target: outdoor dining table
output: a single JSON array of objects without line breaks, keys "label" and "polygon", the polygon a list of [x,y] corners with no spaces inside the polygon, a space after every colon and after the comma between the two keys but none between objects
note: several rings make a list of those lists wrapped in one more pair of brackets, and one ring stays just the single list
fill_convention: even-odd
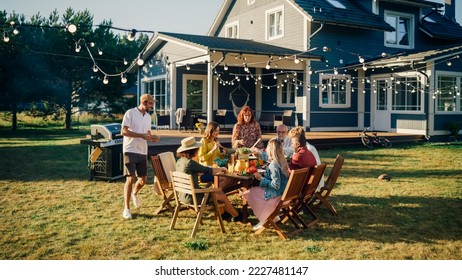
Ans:
[{"label": "outdoor dining table", "polygon": [[[249,175],[240,175],[233,173],[216,173],[218,174],[214,174],[214,184],[216,187],[220,187],[219,184],[219,179],[220,177],[224,177],[231,178],[239,180],[240,188],[244,193],[247,190],[252,187],[252,184],[255,178],[253,174]],[[246,200],[243,195],[242,198],[242,205],[243,223],[247,223],[248,213],[248,205]],[[263,170],[259,170],[260,173]]]}]

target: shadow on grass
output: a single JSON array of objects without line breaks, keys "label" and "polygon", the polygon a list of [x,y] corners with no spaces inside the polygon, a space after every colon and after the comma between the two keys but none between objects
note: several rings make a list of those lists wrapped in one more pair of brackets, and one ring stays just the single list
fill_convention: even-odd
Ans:
[{"label": "shadow on grass", "polygon": [[339,216],[335,217],[323,206],[317,211],[321,221],[315,226],[305,231],[299,236],[304,239],[322,240],[345,239],[386,243],[412,243],[416,242],[427,243],[435,243],[440,241],[449,240],[457,241],[461,239],[462,233],[462,217],[460,213],[462,200],[455,198],[447,198],[395,196],[385,198],[365,197],[346,195],[331,197],[331,201],[338,211]]}]

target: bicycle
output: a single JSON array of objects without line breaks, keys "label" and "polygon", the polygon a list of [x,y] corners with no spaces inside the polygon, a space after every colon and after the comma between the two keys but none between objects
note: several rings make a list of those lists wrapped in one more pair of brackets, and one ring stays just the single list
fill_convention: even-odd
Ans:
[{"label": "bicycle", "polygon": [[392,145],[391,141],[390,141],[384,137],[380,136],[378,136],[376,132],[371,133],[373,135],[367,134],[367,130],[371,128],[369,126],[362,131],[362,133],[358,135],[361,136],[361,140],[364,146],[365,146],[372,149],[374,145],[380,146],[378,145],[389,148],[393,146]]}]

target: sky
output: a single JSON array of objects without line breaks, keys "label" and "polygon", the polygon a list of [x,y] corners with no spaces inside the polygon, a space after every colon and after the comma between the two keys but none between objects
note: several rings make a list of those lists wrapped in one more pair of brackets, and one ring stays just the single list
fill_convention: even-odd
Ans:
[{"label": "sky", "polygon": [[77,11],[83,11],[87,8],[94,17],[94,24],[98,25],[104,20],[112,20],[113,27],[129,29],[170,32],[205,35],[211,26],[224,0],[109,0],[75,0],[71,1],[67,0],[1,0],[0,9],[9,13],[24,14],[27,19],[39,12],[43,17],[47,17],[56,8],[61,16],[66,9],[70,7]]}]

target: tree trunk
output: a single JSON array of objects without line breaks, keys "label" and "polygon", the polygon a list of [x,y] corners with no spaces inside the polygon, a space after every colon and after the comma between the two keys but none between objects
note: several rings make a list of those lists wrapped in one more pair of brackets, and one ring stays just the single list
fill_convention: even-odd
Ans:
[{"label": "tree trunk", "polygon": [[65,129],[71,129],[72,123],[71,125],[72,119],[71,120],[72,112],[72,108],[70,100],[69,102],[66,102],[65,109],[66,113],[65,118]]},{"label": "tree trunk", "polygon": [[13,102],[12,107],[12,131],[17,131],[17,107],[15,103],[16,102]]}]

